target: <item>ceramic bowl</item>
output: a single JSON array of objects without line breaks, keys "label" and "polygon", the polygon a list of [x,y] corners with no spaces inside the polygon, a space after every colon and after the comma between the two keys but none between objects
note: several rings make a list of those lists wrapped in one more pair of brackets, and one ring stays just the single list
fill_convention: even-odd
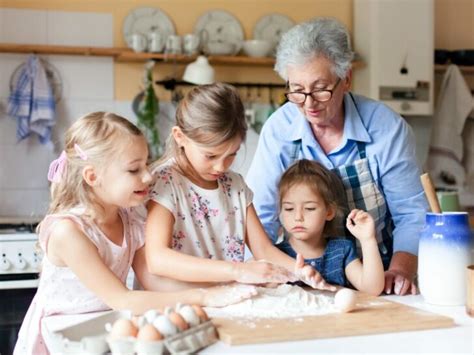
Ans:
[{"label": "ceramic bowl", "polygon": [[237,53],[240,49],[240,45],[236,43],[227,42],[223,41],[208,41],[208,42],[204,44],[203,49],[204,53],[210,55],[233,55]]},{"label": "ceramic bowl", "polygon": [[244,41],[243,46],[243,50],[245,54],[251,57],[264,57],[269,56],[273,48],[273,44],[269,41],[256,39],[251,39],[253,40],[248,40]]}]

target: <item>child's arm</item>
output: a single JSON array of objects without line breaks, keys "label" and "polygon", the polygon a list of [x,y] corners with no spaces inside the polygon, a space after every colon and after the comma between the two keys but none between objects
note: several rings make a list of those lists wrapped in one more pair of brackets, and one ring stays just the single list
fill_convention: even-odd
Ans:
[{"label": "child's arm", "polygon": [[337,288],[327,283],[317,271],[309,265],[304,265],[304,260],[301,256],[296,260],[283,252],[273,245],[266,233],[258,217],[253,204],[251,204],[247,209],[247,229],[246,242],[254,257],[258,260],[267,260],[284,267],[288,270],[295,272],[296,276],[303,281],[314,288],[335,291]]},{"label": "child's arm", "polygon": [[282,283],[290,281],[293,275],[283,268],[266,262],[235,263],[224,261],[207,259],[189,255],[173,250],[171,246],[174,223],[174,218],[171,212],[161,204],[151,201],[149,205],[146,227],[146,258],[150,273],[164,276],[182,281],[199,282],[223,282],[236,281],[246,283],[269,283],[273,282]]},{"label": "child's arm", "polygon": [[348,279],[354,287],[361,291],[378,296],[382,292],[384,285],[384,273],[383,266],[378,247],[377,241],[375,235],[375,230],[373,218],[365,211],[355,209],[350,212],[347,218],[346,225],[348,229],[360,242],[362,250],[363,264],[358,258],[348,265],[345,270]]},{"label": "child's arm", "polygon": [[96,247],[78,227],[75,223],[69,220],[58,221],[51,233],[47,247],[47,256],[56,265],[70,268],[83,284],[94,293],[106,304],[113,309],[129,309],[136,314],[140,314],[151,308],[155,309],[173,305],[177,302],[196,304],[219,306],[223,304],[231,304],[252,296],[256,294],[254,286],[212,288],[207,290],[199,289],[165,293],[142,291],[129,291],[118,277],[103,262]]}]

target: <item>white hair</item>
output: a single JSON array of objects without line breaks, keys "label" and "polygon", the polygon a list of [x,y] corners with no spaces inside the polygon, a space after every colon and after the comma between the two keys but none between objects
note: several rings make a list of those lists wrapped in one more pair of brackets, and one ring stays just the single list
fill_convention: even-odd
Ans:
[{"label": "white hair", "polygon": [[345,78],[351,67],[351,62],[353,58],[349,34],[345,26],[337,20],[333,18],[320,17],[298,24],[292,28],[282,36],[277,49],[275,69],[284,80],[288,80],[287,73],[288,66],[300,66],[307,63],[316,57],[323,56],[330,60],[333,64],[332,71],[340,78]]}]

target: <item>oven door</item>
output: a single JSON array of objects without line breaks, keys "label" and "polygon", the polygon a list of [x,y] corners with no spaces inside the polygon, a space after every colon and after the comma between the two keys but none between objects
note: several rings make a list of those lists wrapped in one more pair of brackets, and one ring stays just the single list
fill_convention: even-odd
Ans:
[{"label": "oven door", "polygon": [[36,292],[37,288],[17,288],[15,289],[0,289],[0,354],[12,354],[17,340],[17,336],[25,315]]}]

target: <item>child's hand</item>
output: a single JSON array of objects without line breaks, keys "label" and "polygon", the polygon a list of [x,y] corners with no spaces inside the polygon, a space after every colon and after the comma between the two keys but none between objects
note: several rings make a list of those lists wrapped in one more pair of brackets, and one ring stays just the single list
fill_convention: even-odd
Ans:
[{"label": "child's hand", "polygon": [[252,297],[258,294],[256,287],[251,285],[246,285],[234,283],[229,285],[211,287],[206,289],[201,289],[204,294],[203,301],[203,306],[214,307],[222,307],[233,304]]},{"label": "child's hand", "polygon": [[242,283],[251,284],[280,283],[295,282],[296,281],[295,276],[285,268],[275,264],[261,260],[259,261],[251,261],[243,263],[238,263],[234,264],[236,267],[236,274],[235,281]]},{"label": "child's hand", "polygon": [[363,210],[353,209],[349,214],[346,221],[346,226],[349,231],[360,241],[366,241],[374,239],[375,241],[375,226],[374,221],[371,215]]},{"label": "child's hand", "polygon": [[302,281],[313,288],[323,290],[336,291],[336,287],[327,283],[318,272],[314,268],[309,265],[305,265],[303,256],[301,254],[297,254],[295,266],[295,275]]}]

